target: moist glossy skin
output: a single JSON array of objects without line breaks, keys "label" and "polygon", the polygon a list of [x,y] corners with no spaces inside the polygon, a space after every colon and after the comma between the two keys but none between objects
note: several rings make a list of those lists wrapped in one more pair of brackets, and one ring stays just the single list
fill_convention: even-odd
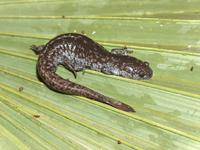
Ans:
[{"label": "moist glossy skin", "polygon": [[121,110],[134,112],[134,109],[127,105],[123,103],[114,100],[90,89],[86,87],[72,82],[63,78],[56,74],[57,66],[62,65],[67,69],[71,71],[76,78],[76,72],[81,71],[85,69],[89,69],[105,73],[106,74],[110,74],[138,80],[143,79],[148,79],[152,77],[152,71],[148,63],[129,56],[124,53],[119,52],[124,49],[121,49],[113,52],[113,53],[108,52],[105,48],[89,38],[83,35],[74,33],[70,33],[66,34],[60,35],[51,40],[45,45],[37,46],[33,45],[32,48],[39,56],[37,66],[37,71],[38,75],[41,79],[49,88],[59,92],[67,94],[83,96],[109,105]]}]

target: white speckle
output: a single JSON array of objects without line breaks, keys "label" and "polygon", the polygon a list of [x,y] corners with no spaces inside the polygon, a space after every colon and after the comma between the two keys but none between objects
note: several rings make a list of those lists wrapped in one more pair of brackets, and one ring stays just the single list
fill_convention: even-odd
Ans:
[{"label": "white speckle", "polygon": [[112,72],[114,75],[119,75],[119,70],[115,68],[114,69],[113,67]]},{"label": "white speckle", "polygon": [[165,25],[161,24],[160,23],[160,27],[163,27]]},{"label": "white speckle", "polygon": [[64,51],[66,52],[63,52],[62,56],[63,54],[63,56],[68,57],[69,53],[68,55],[68,51]]},{"label": "white speckle", "polygon": [[96,32],[97,31],[93,31],[92,34],[95,34]]},{"label": "white speckle", "polygon": [[189,48],[190,48],[193,46],[191,45],[186,46]]},{"label": "white speckle", "polygon": [[75,57],[75,53],[71,53],[70,57],[73,58]]},{"label": "white speckle", "polygon": [[75,33],[78,31],[74,30]]},{"label": "white speckle", "polygon": [[70,50],[71,50],[72,46],[72,44],[70,42],[68,45]]},{"label": "white speckle", "polygon": [[51,57],[54,53],[54,51],[51,51],[49,54]]},{"label": "white speckle", "polygon": [[116,105],[121,106],[123,104],[119,102],[114,102]]},{"label": "white speckle", "polygon": [[127,67],[130,72],[134,71],[133,70],[133,68],[131,67]]},{"label": "white speckle", "polygon": [[76,48],[76,45],[74,45],[72,49],[73,52]]},{"label": "white speckle", "polygon": [[121,102],[115,101],[113,103],[119,106],[123,105],[122,104]]},{"label": "white speckle", "polygon": [[62,45],[60,45],[60,49],[64,49],[64,46]]},{"label": "white speckle", "polygon": [[58,57],[54,59],[54,65],[56,65],[62,62],[63,59],[60,57]]},{"label": "white speckle", "polygon": [[67,46],[67,44],[64,44],[65,49],[69,48]]}]

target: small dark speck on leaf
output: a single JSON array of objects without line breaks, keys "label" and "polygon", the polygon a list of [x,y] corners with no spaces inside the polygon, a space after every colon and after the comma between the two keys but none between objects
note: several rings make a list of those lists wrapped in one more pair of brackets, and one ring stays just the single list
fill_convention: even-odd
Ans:
[{"label": "small dark speck on leaf", "polygon": [[63,14],[62,18],[64,19],[65,17]]},{"label": "small dark speck on leaf", "polygon": [[40,118],[40,115],[34,114],[36,115],[33,115],[34,118]]},{"label": "small dark speck on leaf", "polygon": [[192,66],[190,69],[190,71],[193,71],[194,67]]},{"label": "small dark speck on leaf", "polygon": [[117,144],[121,144],[121,141],[119,140],[118,139]]},{"label": "small dark speck on leaf", "polygon": [[21,92],[25,89],[23,87],[19,87],[18,91]]}]

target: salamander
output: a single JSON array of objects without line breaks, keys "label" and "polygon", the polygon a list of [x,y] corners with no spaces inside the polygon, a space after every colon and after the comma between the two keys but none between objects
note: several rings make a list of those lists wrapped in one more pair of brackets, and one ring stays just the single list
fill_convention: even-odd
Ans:
[{"label": "salamander", "polygon": [[50,40],[47,44],[38,46],[32,44],[31,49],[38,55],[39,55],[36,67],[39,78],[51,89],[58,92],[66,94],[73,95],[81,96],[104,103],[121,110],[129,112],[136,112],[131,106],[115,100],[91,89],[73,82],[68,79],[64,79],[56,73],[57,67],[60,65],[64,66],[65,68],[73,73],[76,79],[77,72],[89,69],[101,72],[106,74],[120,76],[127,78],[139,80],[144,79],[148,79],[152,77],[153,72],[150,67],[148,62],[144,62],[134,57],[129,56],[127,48],[118,48],[111,50],[111,52],[108,51],[101,45],[84,35],[75,33],[65,33],[67,34],[62,34]]}]

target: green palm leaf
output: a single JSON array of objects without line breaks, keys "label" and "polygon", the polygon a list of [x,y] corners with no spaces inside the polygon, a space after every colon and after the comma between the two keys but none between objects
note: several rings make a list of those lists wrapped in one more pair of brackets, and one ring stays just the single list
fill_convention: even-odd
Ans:
[{"label": "green palm leaf", "polygon": [[[0,5],[0,119],[0,149],[79,149],[109,149],[124,149],[157,149],[196,150],[200,149],[200,76],[200,41],[199,0],[184,1],[178,0],[172,2],[168,0],[153,1],[149,0],[136,1],[102,0],[104,1],[91,0],[81,1],[75,0],[71,1],[53,0],[28,1],[20,0],[5,1],[1,0]],[[30,49],[30,45],[37,44],[43,44],[56,35],[69,32],[76,32],[83,33],[102,44],[109,50],[115,47],[127,46],[134,50],[133,56],[150,62],[154,72],[153,78],[146,81],[137,81],[114,76],[110,76],[88,70],[83,73],[78,73],[78,78],[74,79],[72,74],[60,66],[58,74],[75,82],[86,86],[130,105],[136,109],[137,113],[127,113],[97,102],[81,97],[64,95],[51,91],[36,78],[35,68],[37,57]]]}]

